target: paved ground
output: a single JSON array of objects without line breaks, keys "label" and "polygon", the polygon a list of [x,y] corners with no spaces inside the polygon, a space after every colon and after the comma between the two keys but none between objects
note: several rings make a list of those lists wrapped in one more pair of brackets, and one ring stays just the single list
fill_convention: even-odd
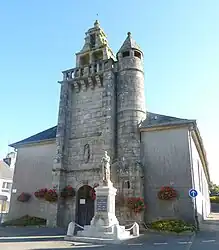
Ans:
[{"label": "paved ground", "polygon": [[111,250],[112,249],[116,250],[131,249],[136,250],[140,249],[155,250],[213,250],[219,250],[219,232],[201,232],[195,236],[187,236],[167,235],[155,233],[148,233],[140,238],[127,242],[121,245],[95,245],[79,243],[68,242],[64,241],[64,233],[65,233],[63,229],[54,229],[42,228],[38,229],[34,228],[0,228],[0,250],[52,250],[73,249],[84,248],[86,249],[91,248],[98,249],[103,248],[107,250]]},{"label": "paved ground", "polygon": [[211,206],[211,211],[214,213],[219,213],[219,204],[216,203],[212,203]]}]

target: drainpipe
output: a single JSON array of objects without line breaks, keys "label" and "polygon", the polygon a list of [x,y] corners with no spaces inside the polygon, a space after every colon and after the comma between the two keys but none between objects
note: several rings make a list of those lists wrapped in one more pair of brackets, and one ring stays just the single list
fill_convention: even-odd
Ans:
[{"label": "drainpipe", "polygon": [[[195,187],[194,174],[193,162],[192,153],[192,148],[191,144],[192,146],[191,139],[191,131],[195,129],[193,127],[190,131],[189,129],[189,144],[190,162],[191,166],[192,178],[192,188],[194,188]],[[192,199],[194,199],[194,218],[197,230],[198,231],[200,231],[199,220],[198,221],[197,205],[196,197]]]}]

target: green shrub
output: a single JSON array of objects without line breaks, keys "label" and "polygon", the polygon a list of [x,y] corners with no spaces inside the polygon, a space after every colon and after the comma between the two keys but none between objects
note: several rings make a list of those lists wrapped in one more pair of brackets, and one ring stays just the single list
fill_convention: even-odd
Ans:
[{"label": "green shrub", "polygon": [[219,203],[219,196],[214,196],[210,197],[211,204],[212,203]]},{"label": "green shrub", "polygon": [[2,225],[3,226],[37,226],[46,225],[46,220],[42,218],[34,217],[32,217],[27,215],[25,216],[24,216],[20,218],[12,220],[5,221]]},{"label": "green shrub", "polygon": [[181,220],[159,220],[161,221],[156,221],[152,223],[151,224],[151,229],[157,230],[160,231],[174,232],[179,233],[187,231],[191,231],[191,232],[195,231],[195,227],[192,225],[185,222]]}]

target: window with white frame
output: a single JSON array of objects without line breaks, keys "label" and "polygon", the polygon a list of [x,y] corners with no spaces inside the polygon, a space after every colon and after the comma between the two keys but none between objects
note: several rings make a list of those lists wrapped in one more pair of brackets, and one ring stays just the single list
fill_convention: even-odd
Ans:
[{"label": "window with white frame", "polygon": [[5,192],[9,192],[11,188],[11,183],[7,182],[3,182],[2,186],[2,190],[0,191]]}]

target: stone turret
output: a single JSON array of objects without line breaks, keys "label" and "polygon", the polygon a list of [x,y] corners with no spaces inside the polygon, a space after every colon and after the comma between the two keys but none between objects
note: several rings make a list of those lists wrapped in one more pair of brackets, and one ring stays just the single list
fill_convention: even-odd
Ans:
[{"label": "stone turret", "polygon": [[[146,109],[145,104],[144,83],[143,58],[143,54],[140,48],[134,40],[129,32],[127,37],[117,54],[118,66],[117,101],[117,148],[118,160],[124,162],[128,169],[129,180],[132,180],[132,176],[135,175],[140,162],[140,135],[138,126],[141,121],[146,119]],[[141,191],[139,185],[139,177],[137,181],[132,181],[132,188],[135,193],[134,195],[141,195]]]}]

